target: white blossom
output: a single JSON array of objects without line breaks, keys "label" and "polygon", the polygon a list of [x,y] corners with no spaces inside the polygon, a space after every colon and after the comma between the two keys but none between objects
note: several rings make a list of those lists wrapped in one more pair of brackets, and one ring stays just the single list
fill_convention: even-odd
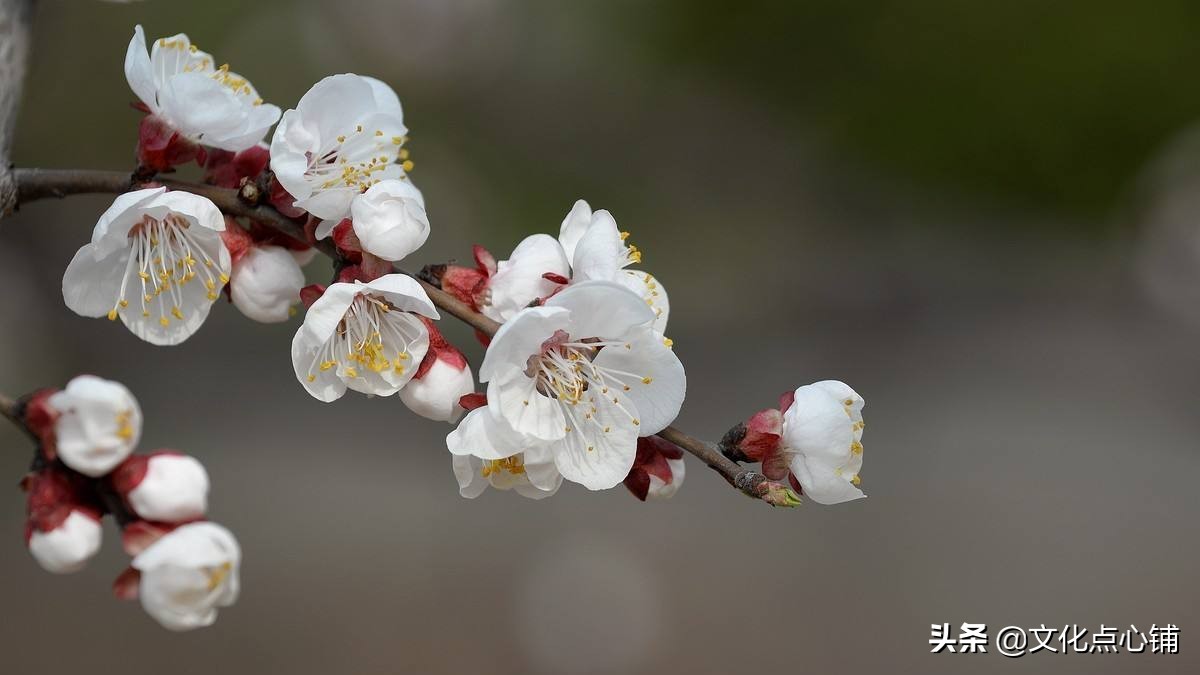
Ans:
[{"label": "white blossom", "polygon": [[489,485],[500,490],[513,490],[525,497],[540,499],[553,495],[561,485],[562,477],[556,467],[551,444],[530,440],[512,430],[505,421],[490,414],[487,406],[470,411],[456,429],[447,436],[447,444],[452,453],[452,464],[462,497],[477,498]]},{"label": "white blossom", "polygon": [[71,380],[64,389],[54,393],[47,400],[47,404],[57,415],[54,423],[55,447],[58,458],[69,467],[83,474],[94,477],[105,475],[127,458],[139,442],[142,426],[142,414],[137,401],[126,387],[119,383],[88,375],[82,375]]},{"label": "white blossom", "polygon": [[102,538],[102,529],[97,515],[80,509],[73,509],[59,525],[46,533],[36,528],[31,528],[28,540],[28,547],[33,557],[43,569],[56,574],[72,573],[81,570],[86,564],[99,550]]},{"label": "white blossom", "polygon": [[235,538],[225,527],[209,522],[199,522],[184,525],[167,533],[136,556],[130,565],[140,573],[138,597],[145,611],[163,626],[171,630],[182,631],[211,625],[216,619],[218,608],[232,605],[236,601],[239,591],[240,548]]},{"label": "white blossom", "polygon": [[67,306],[81,316],[119,319],[138,337],[155,345],[174,345],[186,340],[203,324],[222,286],[229,280],[230,256],[220,236],[226,225],[220,210],[206,198],[180,191],[170,192],[161,187],[133,191],[119,196],[96,223],[91,242],[80,248],[68,266],[63,279],[63,297]]},{"label": "white blossom", "polygon": [[593,211],[585,200],[578,200],[561,223],[559,241],[571,266],[571,283],[592,280],[604,280],[619,283],[639,295],[656,314],[654,329],[665,334],[669,313],[669,302],[666,290],[651,274],[641,270],[625,269],[630,265],[641,263],[642,256],[637,247],[626,243],[630,233],[620,231],[615,220],[607,210]]},{"label": "white blossom", "polygon": [[253,320],[266,323],[284,322],[291,316],[293,306],[300,302],[299,291],[306,284],[303,271],[296,255],[288,249],[278,246],[257,246],[252,246],[233,264],[230,279],[230,294],[232,302],[244,315]]},{"label": "white blossom", "polygon": [[435,320],[439,314],[418,282],[404,274],[389,274],[367,283],[333,283],[309,309],[293,340],[292,356],[295,373],[308,392],[320,401],[329,402],[340,398],[348,388],[365,394],[385,396],[397,393],[414,375],[428,348],[428,333],[423,323],[409,311]]},{"label": "white blossom", "polygon": [[247,149],[262,140],[268,129],[280,118],[280,108],[264,102],[248,80],[230,71],[228,65],[216,66],[213,56],[200,50],[183,33],[156,40],[148,53],[143,28],[137,25],[125,57],[125,71],[130,87],[151,112],[190,140],[224,150],[235,152]]},{"label": "white blossom", "polygon": [[[504,446],[504,451],[514,454],[525,441],[550,441],[556,466],[564,477],[592,489],[607,489],[623,481],[634,462],[637,437],[662,430],[674,419],[683,401],[686,385],[683,367],[663,339],[652,327],[656,315],[642,300],[622,286],[608,281],[590,281],[572,285],[537,307],[524,309],[501,327],[490,344],[480,370],[480,380],[488,382],[486,411],[506,432],[514,432],[521,442]],[[484,459],[504,458],[469,446],[469,453]]]},{"label": "white blossom", "polygon": [[284,113],[271,141],[271,168],[280,184],[293,196],[295,206],[334,224],[348,216],[354,198],[381,181],[404,178],[405,170],[398,161],[407,131],[398,97],[387,85],[375,79],[352,74],[342,74],[323,78],[301,98],[296,108]]},{"label": "white blossom", "polygon": [[863,457],[862,434],[864,426],[862,412],[865,402],[852,388],[839,381],[827,380],[803,386],[795,390],[793,403],[784,411],[781,450],[786,454],[791,472],[807,497],[820,504],[834,504],[866,497],[858,487]]}]

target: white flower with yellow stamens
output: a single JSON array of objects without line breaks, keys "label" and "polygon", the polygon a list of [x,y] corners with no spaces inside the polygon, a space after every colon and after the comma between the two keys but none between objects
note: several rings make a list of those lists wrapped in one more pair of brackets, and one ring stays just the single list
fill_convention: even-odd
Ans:
[{"label": "white flower with yellow stamens", "polygon": [[843,382],[829,380],[803,386],[795,390],[792,403],[784,410],[780,451],[803,495],[820,504],[835,504],[866,497],[858,487],[863,458],[862,433],[865,425],[862,414],[865,401],[855,391]]},{"label": "white flower with yellow stamens", "polygon": [[641,263],[643,257],[637,247],[626,243],[630,233],[620,231],[614,219],[607,210],[592,211],[586,200],[578,200],[564,219],[560,228],[559,241],[572,267],[571,281],[606,280],[621,284],[640,296],[655,313],[654,329],[660,333],[665,333],[669,314],[669,302],[666,290],[654,277],[645,271],[626,269],[628,266]]},{"label": "white flower with yellow stamens", "polygon": [[208,626],[215,622],[218,608],[232,605],[238,597],[240,585],[239,574],[241,551],[236,539],[225,527],[209,522],[196,522],[179,527],[167,533],[136,556],[130,565],[140,574],[137,595],[146,612],[168,630],[182,631]]},{"label": "white flower with yellow stamens", "polygon": [[306,390],[319,401],[328,402],[341,398],[347,388],[369,395],[389,396],[399,391],[415,374],[428,348],[429,340],[428,332],[421,320],[410,312],[434,319],[440,315],[418,282],[404,274],[389,274],[369,282],[333,283],[309,308],[302,325],[296,332],[292,346],[292,356],[295,373]]},{"label": "white flower with yellow stamens", "polygon": [[137,25],[125,58],[125,71],[130,87],[150,111],[191,141],[233,152],[241,151],[256,145],[280,116],[280,108],[264,103],[252,85],[244,78],[230,71],[228,65],[216,66],[212,56],[198,49],[184,33],[156,40],[148,53],[143,28]]},{"label": "white flower with yellow stamens", "polygon": [[323,78],[300,99],[297,108],[284,113],[271,141],[271,168],[279,182],[294,199],[293,205],[333,224],[348,216],[353,199],[384,179],[405,179],[406,167],[412,168],[402,147],[407,133],[398,96],[386,85],[375,79],[352,74],[342,74]]},{"label": "white flower with yellow stamens", "polygon": [[139,442],[142,426],[142,414],[137,401],[129,390],[122,384],[90,375],[81,375],[72,379],[63,390],[57,391],[47,399],[47,405],[55,413],[54,428],[55,449],[59,459],[70,468],[89,476],[96,477],[105,475],[128,457]]},{"label": "white flower with yellow stamens", "polygon": [[174,345],[186,340],[200,327],[230,274],[230,256],[219,234],[226,226],[220,210],[206,198],[184,192],[169,192],[163,187],[128,192],[118,197],[95,225],[91,243],[81,247],[68,266],[63,279],[63,294],[66,305],[81,316],[119,319],[138,337],[155,345]]},{"label": "white flower with yellow stamens", "polygon": [[504,419],[492,415],[486,406],[470,411],[456,429],[447,436],[447,445],[453,456],[452,466],[463,497],[475,499],[489,486],[501,490],[513,490],[526,497],[538,500],[553,495],[561,485],[562,476],[556,468],[552,444],[529,439],[513,431]]},{"label": "white flower with yellow stamens", "polygon": [[[661,431],[677,416],[685,394],[686,383],[683,365],[653,329],[655,314],[638,296],[612,281],[585,281],[571,286],[546,301],[543,306],[526,308],[504,324],[491,341],[480,369],[480,380],[488,382],[486,412],[524,441],[551,442],[556,468],[565,478],[595,490],[613,487],[626,477],[635,459],[637,437]],[[469,452],[483,459],[502,459],[472,446]],[[513,454],[524,449],[523,443],[496,445]]]}]

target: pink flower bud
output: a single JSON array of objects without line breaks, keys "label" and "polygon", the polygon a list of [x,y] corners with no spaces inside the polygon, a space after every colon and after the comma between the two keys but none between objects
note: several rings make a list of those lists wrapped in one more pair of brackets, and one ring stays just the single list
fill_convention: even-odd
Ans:
[{"label": "pink flower bud", "polygon": [[33,557],[47,571],[60,574],[79,571],[98,552],[101,541],[100,510],[91,504],[77,477],[57,469],[47,469],[26,479],[23,483],[28,492],[27,505],[26,542]]},{"label": "pink flower bud", "polygon": [[203,517],[206,511],[209,486],[209,478],[202,464],[193,457],[170,451],[161,451],[148,455],[133,455],[112,473],[111,480],[114,488],[138,516],[146,520],[174,523],[196,520]]},{"label": "pink flower bud", "polygon": [[474,378],[464,355],[443,337],[433,321],[421,317],[429,333],[429,348],[414,377],[399,393],[402,402],[415,413],[429,419],[453,423],[463,414],[464,409],[460,404],[461,398],[474,392]]},{"label": "pink flower bud", "polygon": [[637,438],[637,452],[633,466],[623,483],[632,494],[642,501],[667,499],[673,496],[682,485],[685,474],[685,466],[682,450],[673,444],[656,436]]}]

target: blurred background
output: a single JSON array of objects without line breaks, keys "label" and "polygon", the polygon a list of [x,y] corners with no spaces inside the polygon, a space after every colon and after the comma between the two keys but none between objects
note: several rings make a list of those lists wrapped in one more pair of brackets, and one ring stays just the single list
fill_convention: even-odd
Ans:
[{"label": "blurred background", "polygon": [[[124,381],[140,399],[146,418],[143,448],[172,446],[200,456],[213,476],[212,518],[233,528],[245,550],[243,599],[207,631],[171,635],[108,590],[126,562],[111,528],[102,555],[82,573],[58,579],[40,571],[22,546],[23,496],[15,487],[31,451],[18,431],[0,427],[0,542],[4,617],[0,640],[6,672],[242,673],[670,673],[679,672],[1174,673],[1200,670],[1200,496],[1193,481],[1200,466],[1200,169],[1199,6],[1192,2],[886,2],[371,0],[111,4],[68,0],[41,3],[14,160],[21,166],[131,169],[137,119],[121,64],[135,22],[152,38],[182,32],[252,81],[266,99],[288,109],[321,76],[350,71],[382,77],[400,93],[434,230],[417,263],[468,259],[474,241],[503,257],[528,232],[555,232],[576,197],[611,211],[671,293],[671,330],[692,390],[677,424],[710,440],[799,383],[842,378],[867,398],[865,501],[777,512],[738,496],[718,476],[692,461],[684,489],[669,503],[640,504],[621,488],[598,494],[571,485],[544,503],[492,491],[473,502],[459,498],[443,439],[449,428],[412,416],[397,399],[313,401],[294,380],[287,348],[297,324],[255,325],[222,302],[196,336],[176,348],[153,348],[106,321],[78,318],[61,304],[60,275],[111,196],[31,204],[0,224],[0,390],[13,396],[87,372]],[[954,655],[929,653],[930,623],[1038,626],[1180,625],[1180,655]],[[477,365],[481,352],[459,325],[447,329]],[[329,270],[318,260],[307,271],[323,282]]]}]

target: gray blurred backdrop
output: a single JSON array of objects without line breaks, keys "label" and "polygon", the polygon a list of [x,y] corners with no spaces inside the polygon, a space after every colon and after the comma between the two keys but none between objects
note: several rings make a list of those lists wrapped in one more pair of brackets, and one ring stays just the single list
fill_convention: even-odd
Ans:
[{"label": "gray blurred backdrop", "polygon": [[[553,232],[576,197],[612,211],[671,294],[673,335],[691,384],[679,426],[711,440],[785,390],[817,379],[843,378],[868,400],[863,502],[777,512],[741,497],[700,464],[690,462],[685,489],[669,503],[641,504],[620,488],[596,494],[571,485],[544,503],[492,491],[475,501],[459,499],[442,438],[450,428],[414,417],[395,399],[314,402],[293,378],[288,349],[296,324],[258,326],[222,302],[196,336],[176,348],[154,348],[107,321],[78,318],[61,304],[60,275],[111,197],[31,204],[0,226],[0,390],[13,396],[87,371],[126,382],[145,408],[144,448],[172,446],[200,456],[213,476],[212,517],[234,529],[245,549],[244,596],[212,629],[176,636],[110,596],[109,584],[126,563],[111,528],[102,555],[79,575],[43,574],[22,547],[23,496],[15,487],[31,452],[20,433],[0,427],[0,587],[3,591],[0,643],[4,673],[644,673],[713,672],[1062,673],[1195,672],[1200,664],[1200,612],[1197,608],[1200,328],[1200,143],[1188,129],[1200,116],[1200,9],[1190,2],[926,3],[348,0],[117,4],[64,0],[41,2],[15,160],[20,166],[130,168],[138,118],[121,67],[134,22],[154,37],[184,31],[285,109],[323,75],[351,71],[383,77],[399,91],[413,137],[414,179],[426,194],[434,230],[418,262],[466,259],[474,241],[502,256],[527,232]],[[929,655],[930,623],[1016,625],[1180,625],[1180,655]],[[459,325],[447,329],[477,365],[481,352]],[[308,272],[323,281],[329,270],[318,260]]]}]

